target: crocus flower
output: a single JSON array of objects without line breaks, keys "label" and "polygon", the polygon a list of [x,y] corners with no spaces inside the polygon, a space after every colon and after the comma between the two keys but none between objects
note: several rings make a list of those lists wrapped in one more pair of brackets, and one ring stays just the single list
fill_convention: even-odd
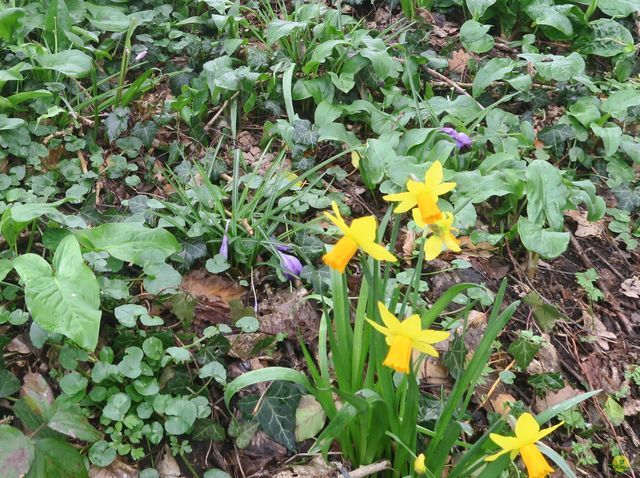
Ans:
[{"label": "crocus flower", "polygon": [[227,234],[227,233],[229,226],[230,221],[228,220],[226,221],[225,230],[222,240],[221,245],[219,250],[219,254],[226,260],[228,260],[229,254],[229,249],[228,251],[229,244],[229,240]]},{"label": "crocus flower", "polygon": [[144,48],[141,52],[136,55],[134,59],[136,62],[142,60],[148,53],[148,49]]},{"label": "crocus flower", "polygon": [[281,267],[285,275],[290,279],[298,276],[301,274],[303,267],[299,259],[293,255],[282,253],[284,252],[278,252]]},{"label": "crocus flower", "polygon": [[432,345],[444,340],[449,336],[449,332],[422,329],[420,317],[415,314],[400,322],[380,301],[378,307],[384,326],[369,319],[366,320],[378,331],[386,336],[386,342],[390,348],[383,364],[401,373],[409,373],[412,351],[414,349],[436,358],[439,354]]},{"label": "crocus flower", "polygon": [[393,212],[400,213],[406,212],[417,206],[422,222],[426,224],[431,224],[442,218],[442,214],[437,205],[438,196],[442,195],[450,191],[455,187],[456,183],[452,182],[442,182],[443,178],[443,170],[440,161],[435,161],[428,169],[425,174],[425,178],[424,182],[420,182],[409,179],[406,184],[407,192],[392,194],[382,197],[387,201],[400,201]]},{"label": "crocus flower", "polygon": [[358,250],[361,249],[376,260],[394,262],[398,259],[381,245],[375,242],[377,227],[377,222],[375,216],[370,216],[354,219],[349,227],[340,214],[337,204],[333,201],[332,208],[335,216],[325,211],[325,216],[338,227],[344,236],[336,243],[330,252],[323,256],[323,262],[330,267],[342,273],[348,263]]},{"label": "crocus flower", "polygon": [[425,224],[414,208],[413,215],[414,221],[422,228],[428,226],[432,235],[425,241],[425,256],[426,260],[433,260],[441,253],[444,248],[448,249],[454,252],[460,252],[461,250],[458,239],[450,232],[458,230],[452,227],[454,216],[451,212],[444,212],[441,219],[432,224]]},{"label": "crocus flower", "polygon": [[426,465],[425,461],[426,459],[424,454],[420,453],[416,458],[414,462],[414,470],[416,474],[420,474],[421,475],[426,473]]},{"label": "crocus flower", "polygon": [[452,137],[455,141],[458,149],[462,149],[467,147],[471,147],[472,142],[469,136],[465,133],[456,131],[454,128],[448,127],[444,127],[440,130]]},{"label": "crocus flower", "polygon": [[541,430],[539,425],[533,416],[529,413],[523,413],[517,420],[515,428],[515,437],[498,435],[500,434],[490,434],[490,439],[499,446],[502,450],[484,459],[487,461],[492,461],[509,452],[512,460],[520,453],[527,469],[529,478],[545,478],[554,471],[545,458],[537,447],[536,443],[562,425],[564,421],[554,426]]}]

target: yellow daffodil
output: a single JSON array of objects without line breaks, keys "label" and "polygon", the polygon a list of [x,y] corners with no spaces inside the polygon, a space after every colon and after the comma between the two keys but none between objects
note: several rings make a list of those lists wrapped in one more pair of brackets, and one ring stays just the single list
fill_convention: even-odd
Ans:
[{"label": "yellow daffodil", "polygon": [[[425,242],[425,256],[426,260],[434,260],[442,251],[444,247],[454,252],[460,252],[461,249],[458,241],[451,231],[457,231],[457,229],[452,227],[454,220],[453,214],[449,212],[444,212],[441,219],[432,224],[428,224],[428,226],[432,234]],[[419,213],[414,208],[413,213],[414,220],[419,227],[423,227],[427,226],[422,220]]]},{"label": "yellow daffodil", "polygon": [[414,464],[414,469],[416,474],[420,474],[421,475],[426,473],[426,469],[425,456],[422,452],[416,458]]},{"label": "yellow daffodil", "polygon": [[402,321],[398,320],[382,303],[378,301],[378,307],[384,326],[367,319],[370,324],[378,331],[386,336],[386,342],[390,348],[383,364],[401,373],[409,373],[412,351],[414,349],[437,358],[438,353],[432,345],[444,340],[449,336],[449,332],[422,329],[420,317],[416,314],[409,317]]},{"label": "yellow daffodil", "polygon": [[406,212],[413,208],[417,210],[423,223],[428,224],[432,224],[442,218],[442,214],[437,205],[438,196],[442,195],[450,191],[455,187],[456,183],[452,182],[442,182],[443,178],[443,170],[440,161],[435,161],[426,172],[424,182],[415,181],[411,179],[406,184],[407,192],[392,194],[384,196],[385,201],[400,201],[393,212],[400,213]]},{"label": "yellow daffodil", "polygon": [[338,227],[344,236],[337,242],[329,253],[323,256],[323,261],[330,267],[337,270],[342,273],[349,262],[359,248],[375,259],[381,261],[389,261],[394,262],[397,260],[394,255],[385,249],[382,245],[375,243],[377,227],[377,222],[374,216],[367,216],[353,220],[350,226],[347,225],[340,213],[336,203],[332,201],[332,208],[335,216],[325,211],[325,216]]},{"label": "yellow daffodil", "polygon": [[487,461],[492,461],[509,452],[512,460],[520,453],[527,469],[529,478],[545,478],[554,471],[545,458],[537,447],[536,443],[562,425],[564,421],[554,426],[541,430],[539,425],[533,416],[529,413],[524,413],[518,418],[515,428],[515,437],[505,436],[492,433],[489,438],[503,450],[484,459]]}]

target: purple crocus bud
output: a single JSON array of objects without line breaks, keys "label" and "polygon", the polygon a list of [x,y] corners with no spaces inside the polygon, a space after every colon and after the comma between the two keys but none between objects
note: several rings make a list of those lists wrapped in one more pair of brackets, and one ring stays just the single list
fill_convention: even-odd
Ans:
[{"label": "purple crocus bud", "polygon": [[292,249],[290,245],[283,244],[278,242],[278,240],[273,236],[270,237],[271,241],[275,244],[275,247],[278,251],[283,252],[288,252]]},{"label": "purple crocus bud", "polygon": [[459,150],[464,148],[471,147],[472,143],[471,138],[465,133],[461,133],[457,132],[454,128],[448,127],[442,127],[441,131],[450,136],[456,141],[456,145]]},{"label": "purple crocus bud", "polygon": [[303,268],[302,264],[298,258],[292,255],[287,254],[280,252],[278,252],[279,257],[281,266],[285,275],[290,279],[291,279],[300,275]]},{"label": "purple crocus bud", "polygon": [[228,229],[230,221],[228,219],[226,222],[224,235],[223,236],[221,244],[219,251],[219,254],[226,260],[228,260],[229,256],[229,240],[227,234]]},{"label": "purple crocus bud", "polygon": [[136,62],[142,60],[148,53],[148,49],[144,48],[146,49],[143,50],[134,57],[136,58],[134,58]]}]

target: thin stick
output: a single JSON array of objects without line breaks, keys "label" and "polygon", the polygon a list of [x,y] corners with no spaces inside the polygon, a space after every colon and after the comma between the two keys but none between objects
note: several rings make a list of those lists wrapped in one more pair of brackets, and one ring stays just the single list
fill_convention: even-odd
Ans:
[{"label": "thin stick", "polygon": [[239,94],[239,91],[236,91],[230,98],[226,100],[207,124],[206,124],[204,129],[207,130],[211,127],[227,107],[229,105],[230,101],[234,100]]},{"label": "thin stick", "polygon": [[471,98],[478,104],[480,108],[484,110],[485,108],[463,88],[456,82],[445,76],[435,70],[428,67],[423,67],[429,74],[450,85],[457,91],[462,94]]},{"label": "thin stick", "polygon": [[364,466],[362,466],[348,474],[349,478],[361,478],[386,470],[391,469],[391,464],[389,460],[383,461]]}]

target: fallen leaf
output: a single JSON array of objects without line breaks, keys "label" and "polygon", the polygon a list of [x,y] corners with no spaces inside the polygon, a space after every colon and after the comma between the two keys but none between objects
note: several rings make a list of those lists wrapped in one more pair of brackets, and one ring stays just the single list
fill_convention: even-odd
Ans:
[{"label": "fallen leaf", "polygon": [[273,478],[326,478],[333,477],[336,472],[336,468],[330,463],[325,462],[322,456],[316,456],[312,461],[304,465],[293,465],[275,474]]},{"label": "fallen leaf", "polygon": [[31,350],[20,337],[15,337],[6,347],[7,351],[14,352],[24,355],[30,354]]},{"label": "fallen leaf", "polygon": [[427,356],[424,361],[417,377],[426,384],[438,386],[447,385],[451,385],[448,369],[431,357]]},{"label": "fallen leaf", "polygon": [[158,464],[156,470],[161,478],[183,478],[181,473],[180,468],[176,460],[172,455],[169,448],[165,445],[163,457]]},{"label": "fallen leaf", "polygon": [[515,397],[508,393],[498,394],[495,398],[489,400],[491,405],[496,413],[499,413],[504,416],[511,410],[510,403],[514,403],[518,400]]},{"label": "fallen leaf", "polygon": [[108,467],[100,468],[92,466],[89,471],[89,478],[139,478],[139,472],[135,469],[116,458]]},{"label": "fallen leaf", "polygon": [[549,335],[543,333],[542,335],[544,342],[535,359],[533,359],[527,368],[526,372],[531,375],[549,372],[559,372],[561,369],[561,365],[559,355],[556,349],[550,341]]},{"label": "fallen leaf", "polygon": [[451,72],[456,73],[460,75],[464,73],[467,68],[468,60],[470,59],[470,55],[463,49],[458,50],[453,52],[452,57],[448,62],[448,67]]},{"label": "fallen leaf", "polygon": [[407,263],[410,263],[412,258],[415,245],[416,237],[415,232],[411,231],[407,231],[403,242],[402,249],[404,258]]},{"label": "fallen leaf", "polygon": [[574,210],[564,211],[564,215],[570,217],[578,225],[574,234],[577,237],[598,237],[602,236],[605,230],[605,225],[603,220],[593,221],[589,221],[587,218],[587,211]]},{"label": "fallen leaf", "polygon": [[315,436],[324,427],[326,416],[322,407],[318,401],[311,395],[303,395],[300,399],[296,413],[295,436],[296,442],[301,442]]},{"label": "fallen leaf", "polygon": [[286,290],[278,290],[265,300],[260,301],[258,308],[258,318],[260,322],[260,332],[275,335],[279,333],[284,333],[291,337],[295,337],[298,332],[302,332],[308,342],[314,341],[317,336],[319,324],[319,316],[316,310],[307,300],[308,291],[302,287],[292,291]]},{"label": "fallen leaf", "polygon": [[627,279],[621,284],[621,291],[625,296],[633,298],[640,298],[640,276],[634,276]]},{"label": "fallen leaf", "polygon": [[604,351],[608,351],[610,348],[609,341],[615,342],[617,339],[616,335],[608,330],[603,322],[598,318],[586,311],[583,311],[582,317],[585,327],[591,335],[593,335],[596,339],[595,344]]},{"label": "fallen leaf", "polygon": [[640,399],[629,399],[624,403],[623,407],[625,416],[632,416],[637,414],[640,413]]},{"label": "fallen leaf", "polygon": [[574,397],[582,393],[581,391],[574,388],[568,385],[556,392],[550,392],[546,394],[544,398],[537,398],[534,404],[534,410],[539,413],[547,409],[564,401]]}]

